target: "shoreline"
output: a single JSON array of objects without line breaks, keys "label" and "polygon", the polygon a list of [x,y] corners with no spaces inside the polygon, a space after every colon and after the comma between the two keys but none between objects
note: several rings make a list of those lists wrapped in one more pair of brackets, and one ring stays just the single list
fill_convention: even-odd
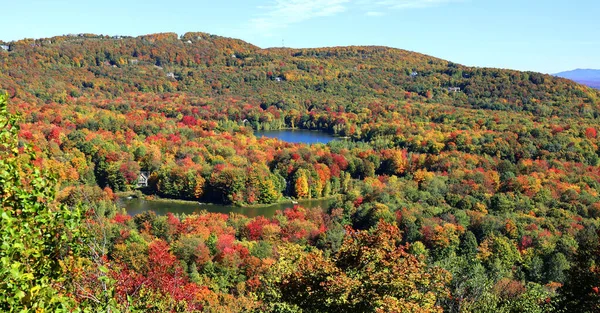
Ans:
[{"label": "shoreline", "polygon": [[273,203],[269,204],[258,204],[241,206],[237,206],[237,207],[244,208],[264,208],[273,206],[278,205],[292,204],[297,205],[301,205],[302,202],[323,201],[336,199],[337,197],[341,195],[342,194],[335,194],[337,195],[326,196],[328,197],[323,197],[308,199],[297,199],[299,200],[291,199],[287,199]]},{"label": "shoreline", "polygon": [[143,195],[141,198],[137,197],[137,193],[133,192],[121,192],[117,194],[118,198],[117,202],[118,201],[129,200],[126,198],[132,196],[132,199],[141,199],[145,201],[154,202],[159,202],[167,204],[169,203],[190,204],[195,204],[201,207],[205,205],[224,206],[229,206],[233,208],[238,208],[242,209],[246,208],[251,209],[256,209],[267,208],[273,206],[289,204],[301,205],[306,202],[331,200],[335,199],[342,194],[339,194],[323,197],[308,199],[298,199],[298,200],[286,198],[277,202],[272,203],[268,204],[258,204],[246,205],[240,206],[232,204],[212,203],[208,202],[206,203],[190,200],[177,199],[161,198],[157,198],[157,196],[151,196]]},{"label": "shoreline", "polygon": [[335,138],[344,138],[348,137],[349,139],[349,136],[340,136],[337,134],[327,131],[328,130],[315,129],[297,128],[299,127],[293,128],[285,127],[287,128],[283,128],[271,129],[267,130],[263,129],[259,130],[252,128],[255,137],[257,132],[267,132],[288,131],[302,131],[313,132],[317,132],[329,135]]}]

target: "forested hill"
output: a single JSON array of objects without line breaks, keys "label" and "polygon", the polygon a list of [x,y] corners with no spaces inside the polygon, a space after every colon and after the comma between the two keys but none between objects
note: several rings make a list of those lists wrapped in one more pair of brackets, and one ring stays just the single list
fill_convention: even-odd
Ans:
[{"label": "forested hill", "polygon": [[[9,283],[0,284],[0,311],[43,310],[38,303],[60,306],[49,289],[70,299],[70,306],[90,311],[155,312],[464,312],[598,312],[600,308],[599,241],[600,227],[600,92],[565,79],[529,72],[467,67],[413,52],[381,47],[346,47],[311,49],[262,49],[242,41],[200,33],[166,34],[136,37],[105,37],[86,34],[0,44],[0,88],[8,92],[9,111],[23,114],[20,121],[5,109],[5,95],[0,96],[0,138],[8,139],[0,147],[0,200],[3,207],[1,233],[14,245],[3,245],[0,278],[11,277]],[[330,198],[330,208],[307,209],[297,205],[270,218],[260,216],[252,219],[236,214],[157,215],[148,211],[133,217],[115,207],[115,191],[134,192],[141,171],[149,173],[146,196],[240,205],[272,204],[287,199]],[[323,144],[305,145],[254,136],[254,129],[310,128],[348,138]],[[62,204],[70,210],[46,210],[46,204]],[[81,207],[86,215],[71,214]],[[24,258],[32,267],[18,265]],[[40,251],[26,241],[32,238]]]},{"label": "forested hill", "polygon": [[[63,103],[82,96],[113,98],[132,92],[188,92],[196,95],[215,97],[221,96],[238,97],[267,106],[277,104],[300,109],[307,100],[321,109],[326,102],[340,104],[369,102],[373,98],[394,100],[407,98],[464,107],[498,110],[528,111],[538,116],[597,116],[599,92],[562,79],[539,73],[468,67],[413,52],[383,47],[343,47],[312,49],[292,49],[282,48],[262,49],[242,41],[201,33],[187,33],[179,38],[174,32],[136,37],[113,37],[84,34],[33,40],[23,40],[6,44],[10,50],[0,52],[0,85],[8,89],[11,95],[30,101]],[[448,88],[460,88],[460,92],[452,92]]]}]

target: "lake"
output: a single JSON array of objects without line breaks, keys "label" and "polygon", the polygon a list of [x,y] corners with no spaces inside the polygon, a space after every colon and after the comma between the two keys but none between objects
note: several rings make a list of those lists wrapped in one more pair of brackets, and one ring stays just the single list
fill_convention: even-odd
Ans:
[{"label": "lake", "polygon": [[[229,214],[231,212],[242,214],[251,217],[261,216],[272,217],[277,210],[283,210],[291,208],[295,205],[291,203],[280,203],[262,207],[241,207],[230,205],[208,204],[200,204],[195,202],[191,202],[162,200],[147,200],[134,198],[132,199],[120,199],[117,203],[119,207],[124,207],[129,215],[133,216],[148,211],[153,211],[159,215],[165,215],[168,213],[181,213],[190,214],[200,212],[204,210],[209,212]],[[309,200],[300,200],[297,204],[307,208],[311,208],[320,207],[326,209],[336,200],[333,198]]]},{"label": "lake", "polygon": [[[119,199],[118,205],[125,208],[130,215],[136,215],[148,211],[153,211],[160,215],[164,215],[168,213],[182,213],[189,214],[204,211],[227,214],[231,212],[242,214],[251,217],[261,216],[272,217],[278,209],[282,211],[288,208],[292,208],[295,205],[291,203],[280,203],[267,206],[257,207],[241,207],[229,205],[211,204],[200,204],[195,202],[160,200],[147,200],[135,198],[131,199]],[[331,141],[337,139],[334,136],[324,132],[299,129],[287,129],[283,130],[259,131],[255,132],[256,137],[278,138],[280,140],[293,143],[313,144],[318,143],[326,144]],[[320,207],[326,210],[334,200],[332,197],[327,199],[311,200],[300,200],[298,204],[306,208],[311,208]]]},{"label": "lake", "polygon": [[331,141],[337,139],[333,135],[320,131],[314,131],[302,129],[286,129],[282,130],[256,131],[255,134],[256,137],[260,137],[277,138],[280,140],[293,143],[297,143],[312,144],[319,143],[326,144]]}]

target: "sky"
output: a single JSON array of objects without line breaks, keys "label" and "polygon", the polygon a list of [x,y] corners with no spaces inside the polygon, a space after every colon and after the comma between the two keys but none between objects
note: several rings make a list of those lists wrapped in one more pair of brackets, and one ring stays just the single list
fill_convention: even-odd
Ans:
[{"label": "sky", "polygon": [[100,1],[78,0],[0,0],[1,17],[0,40],[9,41],[27,38],[43,38],[72,33],[86,33],[135,36],[161,32],[174,32],[181,35],[190,31],[200,31],[244,40],[263,48],[284,46],[298,48],[357,45],[379,45],[415,51],[470,66],[506,68],[552,73],[579,68],[600,68],[600,1],[596,0],[310,0],[242,0],[216,1],[194,0],[106,0]]}]

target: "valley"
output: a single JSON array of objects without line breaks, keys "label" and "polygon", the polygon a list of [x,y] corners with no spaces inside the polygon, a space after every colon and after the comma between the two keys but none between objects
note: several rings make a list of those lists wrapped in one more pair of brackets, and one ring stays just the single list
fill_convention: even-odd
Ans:
[{"label": "valley", "polygon": [[[600,91],[566,79],[540,73],[465,66],[420,53],[378,46],[263,49],[245,41],[197,32],[183,34],[165,33],[136,36],[71,35],[13,41],[0,51],[0,88],[7,92],[1,98],[0,199],[3,209],[3,242],[4,269],[0,277],[12,283],[1,285],[8,301],[0,302],[0,310],[31,309],[43,302],[56,311],[61,307],[117,312],[541,312],[585,311],[600,303],[600,278],[594,264],[600,261],[600,150],[599,145]],[[140,196],[128,200],[123,194]]]}]

